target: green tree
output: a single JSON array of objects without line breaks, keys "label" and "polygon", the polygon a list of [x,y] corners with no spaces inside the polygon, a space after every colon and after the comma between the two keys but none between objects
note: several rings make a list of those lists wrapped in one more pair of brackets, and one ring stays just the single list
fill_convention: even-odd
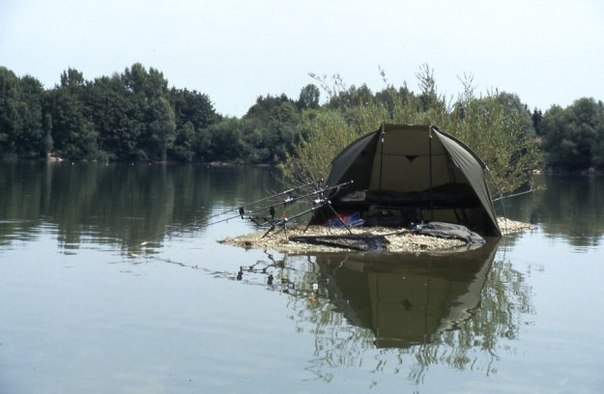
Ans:
[{"label": "green tree", "polygon": [[149,104],[148,127],[149,138],[147,141],[148,145],[145,150],[148,154],[150,159],[155,160],[166,161],[168,148],[171,148],[174,141],[174,133],[176,126],[174,112],[167,99],[163,97],[158,97]]},{"label": "green tree", "polygon": [[67,87],[59,87],[49,93],[47,105],[47,110],[50,115],[50,119],[52,138],[56,154],[61,157],[72,160],[95,159],[98,152],[97,147],[97,140],[98,134],[92,122],[86,117],[82,101]]},{"label": "green tree", "polygon": [[23,122],[23,137],[17,150],[20,157],[28,158],[43,157],[47,154],[45,140],[45,134],[43,126],[42,105],[44,94],[44,90],[40,82],[36,79],[30,76],[25,76],[20,80],[21,88],[21,101],[22,99],[21,111]]},{"label": "green tree", "polygon": [[12,154],[16,155],[17,151],[17,146],[20,134],[23,132],[23,123],[21,117],[19,108],[21,104],[19,80],[17,76],[11,71],[3,67],[0,67],[0,147],[0,151],[4,155]]},{"label": "green tree", "polygon": [[271,120],[268,124],[266,136],[262,144],[273,154],[270,158],[269,163],[273,164],[281,162],[285,159],[287,153],[293,150],[298,137],[298,132],[297,127],[299,116],[298,112],[294,104],[290,102],[284,102],[272,112]]},{"label": "green tree", "polygon": [[169,92],[169,96],[172,107],[173,106],[178,125],[179,126],[190,121],[195,129],[204,129],[222,118],[215,112],[214,106],[209,97],[205,94],[200,93],[196,91],[191,91],[187,89],[178,89],[172,88]]},{"label": "green tree", "polygon": [[[330,169],[330,161],[345,146],[359,136],[375,130],[382,122],[409,124],[431,124],[458,137],[478,153],[490,168],[495,183],[502,194],[514,191],[528,182],[530,171],[538,165],[539,157],[536,144],[531,132],[532,124],[529,113],[516,96],[505,93],[489,95],[483,98],[474,97],[472,84],[467,83],[458,103],[449,109],[443,97],[437,94],[437,89],[430,67],[424,66],[418,75],[422,92],[417,98],[404,86],[399,89],[389,86],[377,95],[359,100],[367,92],[357,95],[358,91],[347,89],[330,97],[328,106],[303,114],[301,122],[303,140],[295,148],[282,166],[285,177],[291,182],[326,178]],[[333,88],[325,89],[331,94],[344,84],[336,78]]]},{"label": "green tree", "polygon": [[440,104],[440,99],[437,91],[436,82],[434,76],[434,70],[426,64],[421,66],[420,71],[416,74],[420,89],[419,101],[420,105],[420,111],[427,111],[435,107]]},{"label": "green tree", "polygon": [[244,119],[260,119],[267,120],[270,118],[272,111],[276,108],[280,106],[284,103],[289,103],[294,104],[294,102],[284,94],[278,96],[267,95],[265,97],[261,95],[256,99],[256,103],[252,106],[250,108],[244,117]]},{"label": "green tree", "polygon": [[98,131],[98,139],[99,149],[103,152],[107,159],[114,160],[132,160],[136,158],[137,143],[142,133],[142,120],[134,117],[137,113],[134,104],[119,75],[115,74],[113,76],[97,78],[93,83],[87,86],[85,98],[86,112]]},{"label": "green tree", "polygon": [[391,120],[397,117],[401,116],[395,113],[396,110],[414,108],[409,104],[417,99],[414,94],[408,88],[406,84],[398,89],[391,85],[389,85],[381,91],[376,93],[376,102],[386,108],[387,112],[387,120]]},{"label": "green tree", "polygon": [[122,82],[126,92],[127,99],[130,103],[128,115],[129,123],[129,129],[136,138],[137,146],[135,152],[136,158],[140,160],[166,160],[168,151],[172,146],[175,136],[176,122],[174,112],[169,102],[168,83],[161,72],[153,68],[146,70],[140,63],[136,63],[130,68],[125,70],[122,77]]},{"label": "green tree", "polygon": [[537,135],[541,136],[542,134],[541,126],[541,122],[543,118],[543,112],[535,107],[531,116],[533,125],[533,127]]},{"label": "green tree", "polygon": [[587,169],[593,167],[600,167],[604,161],[603,151],[604,137],[604,104],[591,98],[580,98],[568,107],[563,109],[559,106],[553,106],[545,114],[542,119],[541,126],[545,141],[544,146],[547,153],[547,164],[553,167],[574,171]]},{"label": "green tree", "polygon": [[135,95],[149,99],[159,96],[166,95],[168,90],[168,82],[164,77],[163,73],[158,70],[151,68],[147,71],[143,65],[139,63],[135,63],[131,67],[124,70],[123,77],[123,82],[126,89]]},{"label": "green tree", "polygon": [[339,152],[345,146],[353,140],[355,136],[342,113],[338,110],[323,108],[318,110],[306,111],[302,114],[300,123],[304,129],[305,137],[297,144],[296,148],[288,153],[284,161],[279,166],[288,182],[294,184],[299,184],[327,179],[331,165],[331,161]]},{"label": "green tree", "polygon": [[90,115],[90,111],[86,102],[90,86],[85,80],[82,73],[75,69],[69,68],[60,75],[60,85],[56,87],[47,94],[45,109],[46,116],[51,116],[45,123],[51,126],[51,137],[56,154],[61,157],[72,160],[97,159],[100,153],[98,149],[98,131]]},{"label": "green tree", "polygon": [[148,70],[140,63],[136,63],[119,74],[99,77],[93,81],[85,80],[83,73],[71,67],[61,73],[59,85],[46,92],[35,78],[27,76],[20,79],[5,67],[0,67],[0,151],[3,157],[37,157],[53,153],[69,159],[138,160],[167,160],[190,161],[204,156],[211,145],[211,134],[207,128],[221,119],[207,95],[188,90],[168,89],[168,82],[160,71],[152,68]]},{"label": "green tree", "polygon": [[278,96],[259,97],[256,103],[248,112],[242,120],[241,134],[242,138],[242,159],[247,162],[256,163],[278,163],[284,160],[288,152],[292,150],[299,139],[298,124],[299,113],[295,103],[284,95]]},{"label": "green tree", "polygon": [[48,157],[53,151],[54,146],[54,142],[52,138],[52,118],[50,114],[46,113],[44,116],[43,125],[45,137],[44,138],[43,147],[44,157]]},{"label": "green tree", "polygon": [[212,103],[207,95],[185,89],[179,90],[172,88],[169,93],[170,100],[174,110],[176,127],[173,148],[168,150],[168,156],[172,159],[180,161],[192,161],[196,154],[196,150],[200,157],[204,156],[205,151],[209,146],[207,127],[222,119],[215,111]]},{"label": "green tree", "polygon": [[238,161],[242,156],[243,145],[241,138],[241,121],[235,118],[227,118],[220,122],[209,126],[207,130],[209,134],[211,143],[209,148],[205,153],[205,161]]},{"label": "green tree", "polygon": [[42,103],[44,91],[39,81],[32,77],[26,76],[20,79],[11,71],[0,66],[0,154],[5,157],[10,156],[26,158],[32,158],[41,156],[45,154],[45,135],[42,125]]},{"label": "green tree", "polygon": [[175,130],[174,142],[169,152],[169,156],[175,160],[188,162],[192,161],[195,155],[194,143],[195,141],[195,128],[191,122],[187,122],[183,125]]},{"label": "green tree", "polygon": [[492,186],[491,190],[499,194],[508,194],[527,184],[530,180],[530,172],[539,165],[540,157],[529,113],[523,105],[510,105],[508,100],[511,96],[506,93],[497,93],[485,97],[477,98],[470,96],[464,98],[465,114],[463,120],[456,116],[449,116],[449,122],[442,120],[444,130],[452,133],[462,140],[478,154],[488,166],[491,176]]},{"label": "green tree", "polygon": [[371,90],[367,86],[365,83],[359,87],[352,85],[348,88],[339,92],[335,96],[331,96],[328,105],[331,108],[337,108],[350,111],[360,107],[368,105],[374,101],[374,96]]},{"label": "green tree", "polygon": [[269,163],[271,160],[271,151],[267,143],[267,135],[271,132],[268,121],[247,118],[238,122],[241,138],[241,159],[246,162],[255,164],[262,163]]},{"label": "green tree", "polygon": [[84,87],[85,81],[83,75],[83,73],[75,69],[69,68],[61,74],[60,79],[60,86],[63,88],[68,88],[73,90],[78,89]]},{"label": "green tree", "polygon": [[[192,138],[191,145],[192,150],[194,155],[192,160],[197,160],[203,162],[207,162],[212,160],[212,131],[208,128],[204,128],[206,129],[197,130]],[[208,127],[214,127],[218,125],[224,121],[226,121],[231,118],[227,118],[219,122],[213,124]],[[186,128],[186,124],[183,127],[184,130]]]},{"label": "green tree", "polygon": [[315,109],[319,107],[320,99],[320,90],[316,85],[312,84],[308,84],[301,90],[297,104],[298,109],[303,110],[311,109]]}]

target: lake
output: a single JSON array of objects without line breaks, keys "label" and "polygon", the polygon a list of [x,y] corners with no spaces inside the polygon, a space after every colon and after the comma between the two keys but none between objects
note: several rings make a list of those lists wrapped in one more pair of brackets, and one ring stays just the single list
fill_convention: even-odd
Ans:
[{"label": "lake", "polygon": [[536,176],[536,192],[497,202],[498,214],[534,224],[535,229],[493,241],[474,251],[442,255],[393,255],[352,252],[294,255],[258,250],[246,250],[216,242],[226,237],[256,231],[254,225],[236,218],[211,225],[207,224],[238,213],[231,209],[281,190],[270,168],[209,168],[191,165],[128,165],[61,162],[2,164],[0,168],[0,393],[166,393],[235,392],[258,393],[384,392],[471,393],[497,392],[532,393],[604,393],[604,247],[604,178]]}]

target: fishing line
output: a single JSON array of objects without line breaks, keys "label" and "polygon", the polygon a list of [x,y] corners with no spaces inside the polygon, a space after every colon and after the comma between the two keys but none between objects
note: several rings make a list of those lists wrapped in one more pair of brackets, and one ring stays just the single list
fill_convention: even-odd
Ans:
[{"label": "fishing line", "polygon": [[197,219],[190,223],[180,225],[175,228],[164,231],[156,236],[149,238],[141,243],[134,245],[140,247],[154,242],[158,242],[161,239],[167,236],[171,237],[173,233],[180,232],[184,232],[185,229],[190,227],[197,226],[205,219]]},{"label": "fishing line", "polygon": [[[131,252],[128,252],[128,257],[146,260],[146,262],[158,262],[170,264],[203,272],[208,275],[211,275],[216,278],[222,278],[234,280],[239,279],[237,275],[233,275],[232,271],[218,271],[205,268],[196,264],[187,264],[171,259],[158,256],[151,256],[147,254],[139,254]],[[240,273],[242,268],[240,267]]]},{"label": "fishing line", "polygon": [[[322,195],[321,197],[315,206],[298,213],[290,217],[285,217],[281,219],[277,222],[272,224],[270,228],[266,231],[262,238],[264,238],[278,225],[282,226],[282,230],[286,231],[286,226],[287,222],[314,211],[327,205],[331,206],[331,202],[327,199],[322,196],[326,191],[334,190],[338,190],[341,188],[353,183],[355,181],[351,180],[350,181],[341,183],[330,187],[327,187],[317,191],[301,197],[300,199],[310,197],[316,195]],[[336,216],[341,220],[341,219],[336,212]]]},{"label": "fishing line", "polygon": [[[310,182],[300,187],[292,189],[288,191],[275,194],[266,198],[250,203],[244,205],[238,208],[232,209],[230,211],[238,210],[238,214],[207,224],[211,225],[227,221],[241,217],[241,219],[245,219],[244,215],[247,213],[252,214],[260,212],[269,209],[269,213],[274,220],[274,213],[275,215],[274,207],[280,205],[286,206],[291,203],[299,201],[324,192],[333,188],[342,186],[343,184],[335,185],[337,186],[316,190],[316,191],[299,196],[293,197],[289,196],[282,201],[263,206],[246,212],[245,207],[254,205],[267,200],[273,198],[286,194],[291,194],[294,190],[299,190],[314,184],[314,182]],[[253,220],[253,217],[249,216],[248,219]],[[266,222],[261,224],[269,224]]]},{"label": "fishing line", "polygon": [[[207,224],[207,226],[237,218],[238,217],[244,218],[245,212],[245,207],[250,206],[269,200],[269,199],[292,193],[298,190],[300,190],[315,184],[314,181],[277,193],[276,193],[258,200],[215,214],[205,218],[197,219],[192,222],[178,226],[177,228],[167,230],[136,245],[140,247],[159,240],[167,236],[171,236],[173,233],[180,232],[189,227],[193,227],[197,226],[204,221],[230,212],[238,211],[237,215]],[[286,202],[299,200],[297,199],[285,199]],[[279,204],[271,204],[275,206]],[[269,208],[268,206],[263,209]]]},{"label": "fishing line", "polygon": [[[497,189],[499,196],[502,196],[503,194],[500,187],[495,178],[488,167],[486,167],[486,172],[489,176],[492,182],[492,183]],[[501,204],[503,217],[506,218],[506,214],[505,203],[502,202]],[[491,199],[492,203],[502,198],[497,198],[499,199]],[[506,222],[506,233],[507,231],[507,220]]]},{"label": "fishing line", "polygon": [[528,194],[534,192],[534,189],[530,188],[532,189],[526,191],[513,194],[509,195],[503,195],[494,199],[493,198],[493,202],[508,198],[516,197],[521,195]]},{"label": "fishing line", "polygon": [[226,210],[212,215],[205,219],[211,219],[231,212],[238,211],[246,207],[254,205],[268,200],[273,198],[292,193],[296,191],[317,183],[315,181],[311,181],[302,185],[277,193],[268,196],[255,201],[244,204],[237,207]]},{"label": "fishing line", "polygon": [[[499,185],[496,181],[494,176],[491,172],[487,166],[487,172],[489,175],[493,184],[497,189],[500,196],[502,196],[502,194],[501,189]],[[502,202],[501,203],[503,213],[503,217],[506,219],[504,224],[506,233],[508,232],[508,223],[506,215],[505,204],[501,198]],[[504,238],[503,243],[504,243],[502,261],[505,261],[505,258],[507,250],[507,237],[502,237]],[[497,200],[492,200],[493,202]]]}]

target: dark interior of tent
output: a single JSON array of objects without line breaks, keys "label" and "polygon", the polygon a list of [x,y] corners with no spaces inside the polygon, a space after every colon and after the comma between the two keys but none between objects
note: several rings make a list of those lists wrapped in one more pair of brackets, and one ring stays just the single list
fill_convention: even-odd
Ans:
[{"label": "dark interior of tent", "polygon": [[384,190],[353,191],[334,198],[329,207],[323,209],[314,219],[316,224],[321,222],[336,226],[349,225],[353,226],[357,225],[386,227],[409,228],[417,224],[434,221],[461,224],[472,230],[484,235],[497,235],[488,233],[488,219],[484,213],[480,203],[470,186],[461,184],[448,184],[438,186],[432,189],[419,192],[403,192]]},{"label": "dark interior of tent", "polygon": [[345,216],[356,214],[364,220],[364,224],[368,226],[405,227],[422,222],[437,221],[471,224],[474,214],[473,210],[480,209],[480,202],[469,185],[449,183],[444,185],[440,185],[431,189],[417,192],[402,192],[394,190],[371,190],[346,193],[334,200],[331,204],[335,211]]}]

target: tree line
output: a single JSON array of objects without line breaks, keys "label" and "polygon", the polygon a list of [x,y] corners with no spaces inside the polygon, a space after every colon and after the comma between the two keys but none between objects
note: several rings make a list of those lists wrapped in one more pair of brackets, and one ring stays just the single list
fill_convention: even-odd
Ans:
[{"label": "tree line", "polygon": [[[553,106],[545,112],[535,108],[531,110],[514,94],[496,91],[477,98],[470,76],[463,81],[463,91],[454,100],[439,93],[431,69],[425,64],[416,75],[421,90],[416,94],[405,86],[397,87],[388,84],[383,72],[385,87],[375,93],[366,86],[346,86],[339,76],[329,78],[312,75],[314,82],[302,88],[296,100],[284,95],[260,95],[242,118],[220,116],[207,94],[171,87],[161,71],[137,63],[121,72],[87,81],[80,71],[70,68],[61,74],[59,84],[48,90],[33,76],[19,77],[9,69],[0,66],[0,159],[16,158],[29,159],[55,156],[70,160],[212,162],[283,164],[293,177],[301,171],[292,169],[304,159],[306,146],[314,159],[306,158],[306,165],[326,165],[316,153],[327,148],[327,157],[358,135],[374,130],[383,122],[426,123],[437,124],[442,130],[455,134],[492,162],[506,162],[494,165],[509,176],[511,166],[524,161],[520,168],[547,166],[573,171],[601,168],[604,162],[604,105],[591,98],[580,98],[568,107]],[[328,94],[321,104],[321,92]]]},{"label": "tree line", "polygon": [[300,138],[299,117],[302,110],[318,104],[318,92],[311,88],[302,89],[301,99],[295,102],[284,95],[260,97],[241,119],[219,115],[208,95],[186,89],[169,88],[167,80],[160,71],[137,63],[119,73],[86,81],[80,71],[70,68],[61,74],[59,85],[45,90],[40,82],[32,76],[19,77],[12,71],[0,66],[0,159],[32,159],[53,156],[68,160],[208,162],[219,161],[236,163],[275,164],[283,161],[287,153],[292,151]]}]

